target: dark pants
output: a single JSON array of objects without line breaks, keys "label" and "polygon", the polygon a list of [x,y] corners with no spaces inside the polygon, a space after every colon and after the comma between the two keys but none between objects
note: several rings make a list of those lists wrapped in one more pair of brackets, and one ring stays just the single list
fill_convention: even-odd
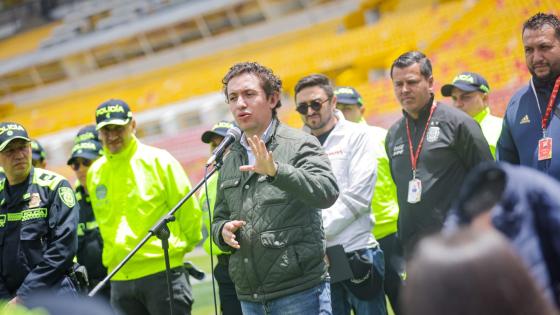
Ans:
[{"label": "dark pants", "polygon": [[[122,314],[133,315],[165,315],[170,314],[168,291],[165,271],[134,280],[118,281],[111,281],[111,303],[114,308]],[[191,285],[183,267],[179,267],[171,269],[171,276],[173,295],[173,310],[174,314],[191,314],[191,309],[193,302]]]},{"label": "dark pants", "polygon": [[403,277],[405,271],[404,264],[404,260],[401,247],[395,232],[386,236],[378,240],[379,244],[385,255],[385,275],[384,284],[385,292],[388,297],[395,315],[401,314],[399,303],[399,291],[403,284],[402,275]]},{"label": "dark pants", "polygon": [[242,315],[241,305],[237,297],[234,284],[229,275],[228,268],[229,259],[229,255],[218,255],[218,262],[214,270],[214,276],[218,284],[219,290],[220,305],[221,313],[224,315]]}]

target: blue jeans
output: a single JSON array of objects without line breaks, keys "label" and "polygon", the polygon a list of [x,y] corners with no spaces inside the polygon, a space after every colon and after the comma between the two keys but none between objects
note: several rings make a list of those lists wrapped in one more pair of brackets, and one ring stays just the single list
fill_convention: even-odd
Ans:
[{"label": "blue jeans", "polygon": [[241,307],[244,315],[299,315],[303,314],[310,315],[332,315],[330,296],[330,283],[324,282],[315,287],[267,302],[263,303],[257,303],[245,301],[241,301]]},{"label": "blue jeans", "polygon": [[[333,315],[349,315],[351,310],[354,310],[354,315],[387,315],[384,290],[380,290],[373,299],[367,300],[362,300],[358,298],[346,287],[345,282],[340,282],[331,285],[331,296]],[[373,263],[373,267],[378,271],[372,270],[372,275],[379,274],[384,278],[384,258],[383,251],[378,247],[374,248],[358,250],[358,253],[364,258]]]}]

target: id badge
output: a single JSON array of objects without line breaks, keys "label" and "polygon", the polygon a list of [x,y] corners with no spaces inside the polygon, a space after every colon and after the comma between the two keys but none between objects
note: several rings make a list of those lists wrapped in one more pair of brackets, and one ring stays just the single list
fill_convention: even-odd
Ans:
[{"label": "id badge", "polygon": [[421,182],[419,179],[415,178],[410,181],[409,182],[408,191],[407,202],[410,203],[416,203],[420,202],[421,198],[422,187]]},{"label": "id badge", "polygon": [[551,159],[552,157],[552,138],[548,137],[547,137],[540,139],[538,143],[538,159],[539,161]]}]

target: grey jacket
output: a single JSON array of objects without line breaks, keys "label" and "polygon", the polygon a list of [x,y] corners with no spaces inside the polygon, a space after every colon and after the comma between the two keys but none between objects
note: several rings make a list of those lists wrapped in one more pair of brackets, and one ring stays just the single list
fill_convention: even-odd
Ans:
[{"label": "grey jacket", "polygon": [[[278,165],[277,175],[273,178],[258,174],[239,171],[239,166],[249,164],[246,150],[237,142],[233,144],[220,171],[212,231],[216,243],[222,250],[233,251],[229,264],[230,275],[235,284],[239,299],[254,302],[263,302],[295,293],[315,286],[327,278],[327,268],[324,261],[325,251],[325,236],[322,226],[321,209],[330,207],[338,198],[338,187],[330,166],[329,160],[316,138],[301,131],[282,125],[275,119],[272,125],[272,135],[267,145]],[[236,233],[241,249],[235,250],[224,243],[221,233],[223,225],[231,220],[244,220],[247,224]]]}]

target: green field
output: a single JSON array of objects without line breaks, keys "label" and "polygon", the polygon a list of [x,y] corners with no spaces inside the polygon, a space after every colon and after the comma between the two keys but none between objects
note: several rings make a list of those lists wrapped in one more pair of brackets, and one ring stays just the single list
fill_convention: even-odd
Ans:
[{"label": "green field", "polygon": [[[210,269],[210,257],[203,251],[197,250],[186,255],[187,260],[189,260],[199,268],[206,272],[206,280],[205,282],[193,284],[193,291],[195,299],[192,314],[195,315],[210,315],[214,314],[212,286],[211,282],[207,280],[211,278]],[[219,311],[218,287],[216,283],[216,292],[217,306]],[[388,303],[389,315],[394,315]],[[215,259],[213,263],[217,263]]]}]

